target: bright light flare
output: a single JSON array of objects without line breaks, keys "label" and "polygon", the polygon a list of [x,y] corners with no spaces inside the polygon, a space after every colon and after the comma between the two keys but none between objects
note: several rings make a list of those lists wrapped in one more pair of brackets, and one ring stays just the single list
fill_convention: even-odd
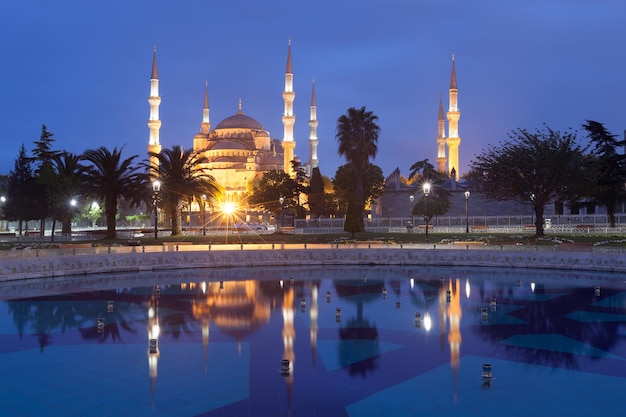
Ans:
[{"label": "bright light flare", "polygon": [[229,202],[223,203],[222,210],[225,214],[230,215],[236,211],[237,207],[235,203]]}]

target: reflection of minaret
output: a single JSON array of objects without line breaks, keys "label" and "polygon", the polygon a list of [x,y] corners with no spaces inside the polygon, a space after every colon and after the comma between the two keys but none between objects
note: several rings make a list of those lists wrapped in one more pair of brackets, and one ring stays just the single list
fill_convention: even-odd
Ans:
[{"label": "reflection of minaret", "polygon": [[[161,98],[159,95],[159,82],[156,55],[156,45],[154,48],[152,68],[150,83],[151,86],[148,100],[150,107],[150,114],[148,122],[148,126],[150,131],[148,150],[149,153],[159,154],[161,152],[161,148],[159,136],[159,131],[161,126],[161,122],[159,118],[159,109]],[[154,156],[150,156],[150,166],[157,167],[158,165],[158,159]]]},{"label": "reflection of minaret", "polygon": [[451,78],[449,92],[449,109],[447,113],[448,123],[448,137],[446,141],[448,148],[448,173],[450,176],[453,170],[456,172],[456,178],[460,176],[458,149],[461,141],[458,132],[458,123],[460,116],[460,112],[458,108],[458,91],[456,77],[454,53],[452,56],[452,61]]},{"label": "reflection of minaret", "polygon": [[158,312],[158,303],[160,295],[160,289],[155,287],[154,291],[147,304],[148,310],[148,326],[147,331],[149,343],[148,357],[151,398],[152,407],[154,407],[156,384],[158,373],[158,361],[160,354],[158,342],[160,331]]},{"label": "reflection of minaret", "polygon": [[293,110],[293,104],[295,97],[295,93],[293,90],[293,76],[291,50],[291,42],[289,39],[288,48],[288,52],[285,77],[285,89],[283,93],[284,107],[284,113],[282,119],[284,127],[284,134],[282,144],[284,155],[284,167],[283,165],[284,172],[289,174],[293,177],[295,173],[292,168],[291,162],[294,160],[294,148],[295,150],[294,130],[295,118]]},{"label": "reflection of minaret", "polygon": [[317,129],[318,123],[316,113],[316,101],[315,84],[315,80],[313,80],[312,89],[312,95],[310,109],[310,117],[309,124],[310,130],[309,141],[308,139],[310,150],[310,158],[308,163],[309,167],[309,175],[313,170],[314,168],[318,167],[319,163],[317,153],[318,140],[317,133]]},{"label": "reflection of minaret", "polygon": [[446,173],[446,163],[447,159],[445,145],[446,147],[445,127],[445,123],[443,111],[442,98],[440,97],[439,109],[438,116],[438,135],[436,140],[437,142],[437,149],[438,149],[436,162],[438,172],[442,173]]},{"label": "reflection of minaret", "polygon": [[294,345],[295,338],[294,317],[295,308],[294,307],[294,289],[291,285],[288,290],[284,291],[282,310],[283,318],[283,330],[282,334],[284,349],[283,359],[289,360],[290,366],[289,373],[285,377],[287,392],[289,416],[291,413],[291,405],[294,367],[295,358]]},{"label": "reflection of minaret", "polygon": [[312,287],[311,297],[310,320],[310,338],[313,368],[315,368],[316,357],[317,347],[318,323],[318,287],[316,283]]},{"label": "reflection of minaret", "polygon": [[450,330],[448,336],[448,340],[450,348],[451,362],[451,367],[453,372],[454,386],[454,398],[456,402],[457,396],[458,374],[460,362],[460,347],[462,339],[460,327],[460,323],[462,315],[462,311],[460,302],[461,296],[460,280],[457,279],[454,286],[451,279],[449,283],[450,299],[448,306],[448,315],[450,322]]}]

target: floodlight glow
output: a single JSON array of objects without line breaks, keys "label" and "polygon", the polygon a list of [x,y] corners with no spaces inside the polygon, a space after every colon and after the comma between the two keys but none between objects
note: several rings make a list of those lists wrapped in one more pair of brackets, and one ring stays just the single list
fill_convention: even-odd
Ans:
[{"label": "floodlight glow", "polygon": [[222,209],[225,214],[231,214],[235,212],[237,207],[236,207],[235,203],[229,202],[227,202],[222,205]]}]

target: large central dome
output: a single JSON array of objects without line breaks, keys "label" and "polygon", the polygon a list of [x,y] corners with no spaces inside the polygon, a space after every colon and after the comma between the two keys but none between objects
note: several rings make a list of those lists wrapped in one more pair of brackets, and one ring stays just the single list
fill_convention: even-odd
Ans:
[{"label": "large central dome", "polygon": [[250,117],[243,114],[242,109],[242,104],[241,99],[239,99],[238,106],[238,110],[236,114],[228,117],[220,122],[215,129],[244,129],[263,130],[263,126],[256,120]]},{"label": "large central dome", "polygon": [[241,113],[237,113],[237,114],[230,116],[223,120],[217,125],[216,129],[248,129],[263,130],[263,127],[260,122],[259,122],[253,118],[248,116]]}]

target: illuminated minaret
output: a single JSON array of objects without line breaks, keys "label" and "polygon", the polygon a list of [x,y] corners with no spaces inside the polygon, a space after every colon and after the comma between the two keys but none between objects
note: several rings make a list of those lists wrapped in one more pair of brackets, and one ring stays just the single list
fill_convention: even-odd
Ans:
[{"label": "illuminated minaret", "polygon": [[[161,102],[161,98],[159,95],[159,84],[156,55],[156,44],[154,48],[152,68],[150,83],[151,84],[150,93],[148,100],[150,107],[150,114],[148,122],[148,126],[150,131],[149,143],[148,148],[148,152],[158,154],[161,152],[161,147],[159,137],[159,131],[161,126],[161,122],[159,118],[159,107]],[[158,159],[154,156],[150,156],[150,166],[158,167]]]},{"label": "illuminated minaret", "polygon": [[438,172],[442,173],[446,173],[446,164],[447,160],[446,155],[446,150],[445,123],[443,111],[442,98],[440,97],[439,109],[438,118],[438,135],[436,140],[438,149],[436,161],[437,167]]},{"label": "illuminated minaret", "polygon": [[284,113],[282,119],[284,127],[284,134],[282,144],[284,155],[284,171],[292,176],[295,176],[295,172],[293,171],[291,161],[294,160],[294,151],[296,144],[294,139],[293,130],[295,121],[295,117],[293,111],[293,104],[295,97],[295,93],[293,90],[293,74],[292,67],[291,42],[289,39],[288,46],[288,52],[285,77],[285,89],[283,93],[284,107]]},{"label": "illuminated minaret", "polygon": [[461,140],[458,133],[458,122],[460,117],[460,113],[458,107],[458,93],[456,77],[454,53],[452,56],[452,63],[450,87],[449,92],[449,109],[447,113],[448,125],[448,137],[446,141],[448,148],[448,174],[451,175],[453,168],[456,173],[456,178],[460,177],[458,151]]},{"label": "illuminated minaret", "polygon": [[209,114],[210,110],[209,109],[208,86],[208,81],[205,81],[205,93],[204,98],[203,119],[201,125],[201,132],[204,134],[208,134],[210,130],[211,125],[210,123]]},{"label": "illuminated minaret", "polygon": [[310,119],[309,121],[310,133],[308,141],[309,142],[310,152],[309,166],[310,172],[319,165],[317,154],[318,139],[317,136],[317,129],[318,123],[316,113],[316,103],[315,84],[315,80],[313,80],[312,85],[312,93],[310,109]]},{"label": "illuminated minaret", "polygon": [[209,112],[208,85],[208,81],[205,81],[204,105],[203,110],[203,116],[201,126],[201,131],[197,134],[195,136],[193,140],[193,150],[201,150],[205,148],[208,135],[210,131],[211,123],[210,125]]}]

